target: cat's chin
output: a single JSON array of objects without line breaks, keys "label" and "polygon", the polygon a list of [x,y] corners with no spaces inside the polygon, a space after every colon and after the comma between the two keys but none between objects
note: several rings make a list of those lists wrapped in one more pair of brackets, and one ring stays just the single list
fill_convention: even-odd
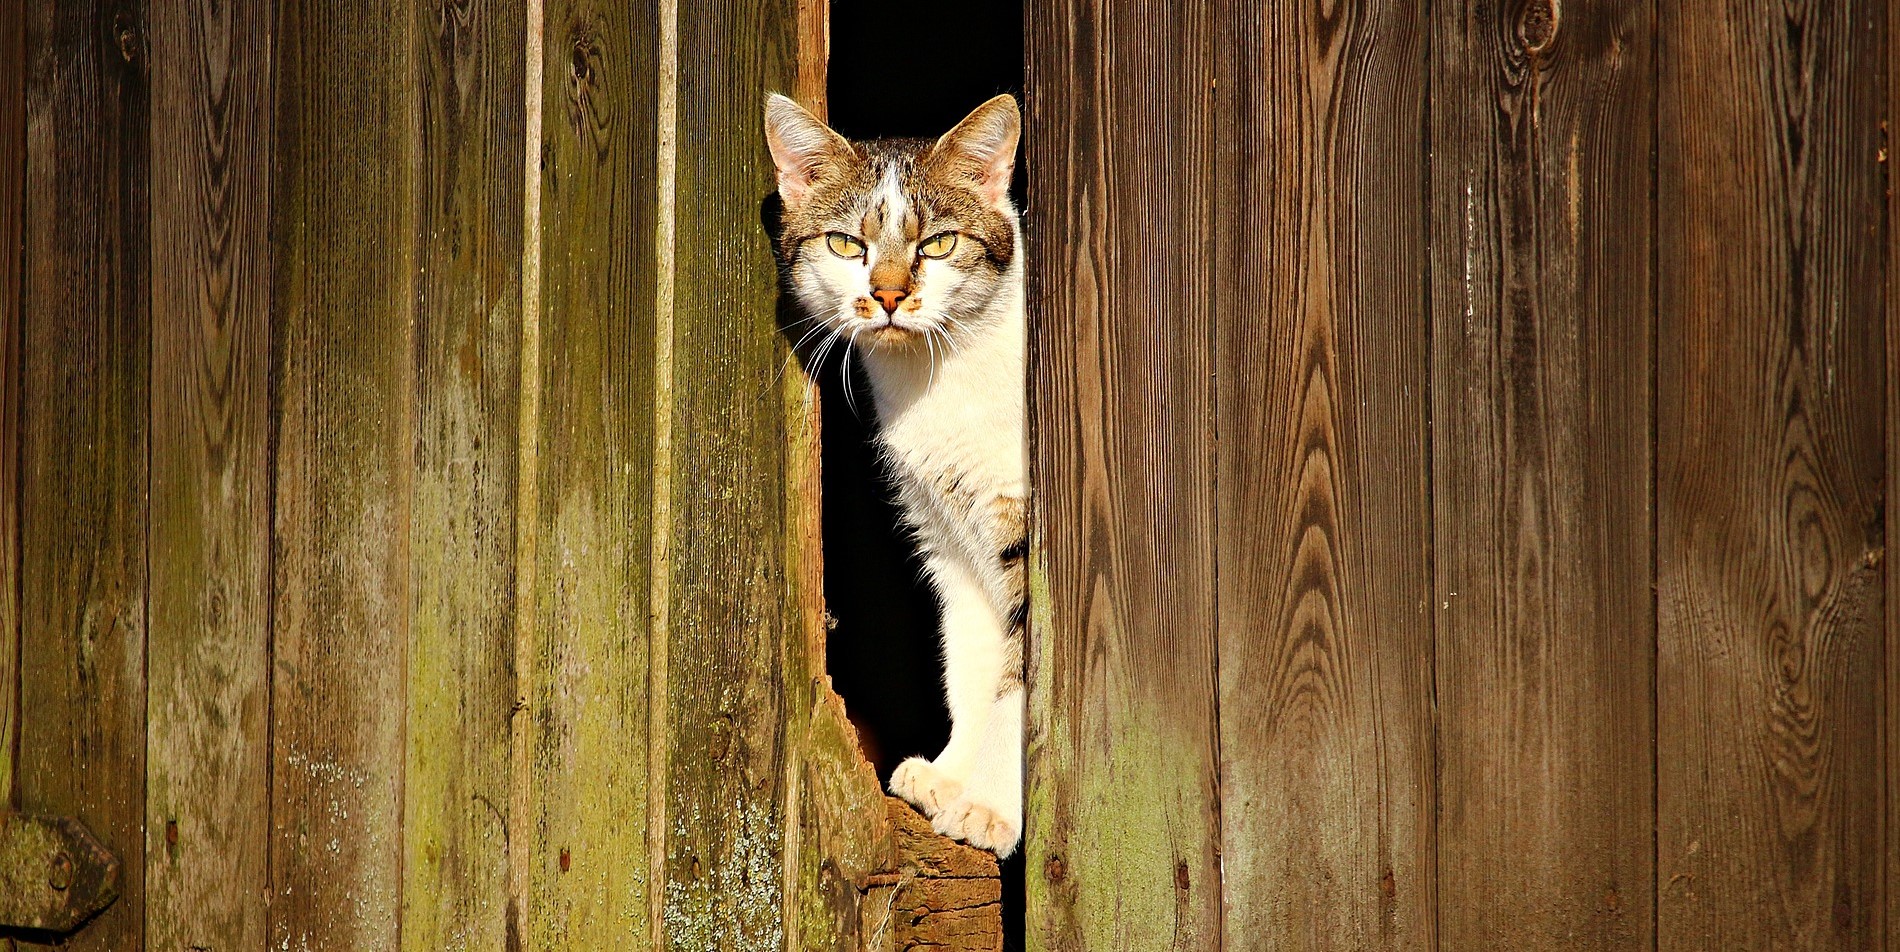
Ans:
[{"label": "cat's chin", "polygon": [[863,339],[868,343],[883,347],[903,347],[922,340],[924,334],[919,330],[892,324],[883,324],[862,335]]}]

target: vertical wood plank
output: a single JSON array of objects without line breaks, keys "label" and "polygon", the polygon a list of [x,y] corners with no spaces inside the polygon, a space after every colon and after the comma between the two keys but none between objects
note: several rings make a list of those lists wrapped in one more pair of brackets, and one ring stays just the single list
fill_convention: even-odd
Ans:
[{"label": "vertical wood plank", "polygon": [[1650,401],[1653,72],[1653,9],[1645,2],[1465,2],[1435,6],[1432,45],[1432,404],[1436,643],[1440,768],[1440,942],[1459,950],[1635,950],[1652,948],[1653,784]]},{"label": "vertical wood plank", "polygon": [[532,514],[535,625],[528,670],[533,817],[523,818],[516,848],[531,849],[526,944],[532,950],[652,948],[652,907],[649,751],[656,742],[649,724],[651,621],[649,582],[652,547],[656,106],[659,36],[656,0],[547,0],[543,70],[544,122],[541,146],[541,306],[538,314],[537,479]]},{"label": "vertical wood plank", "polygon": [[1900,560],[1892,549],[1900,532],[1900,426],[1900,230],[1900,191],[1895,188],[1896,121],[1900,121],[1900,4],[1886,4],[1886,99],[1878,158],[1887,177],[1885,220],[1883,224],[1885,277],[1884,317],[1886,392],[1885,419],[1886,469],[1881,506],[1885,514],[1882,558],[1886,569],[1884,664],[1883,728],[1885,740],[1882,765],[1885,796],[1883,849],[1885,854],[1880,942],[1889,948],[1900,935],[1900,593]]},{"label": "vertical wood plank", "polygon": [[160,4],[152,9],[151,253],[152,323],[147,770],[145,815],[146,931],[153,949],[262,948],[266,943],[265,899],[269,892],[269,659],[270,619],[269,330],[270,9],[262,5],[199,2]]},{"label": "vertical wood plank", "polygon": [[511,815],[512,723],[515,694],[515,503],[520,374],[525,48],[526,8],[522,0],[471,3],[430,2],[416,5],[419,104],[414,463],[410,561],[413,606],[407,655],[408,700],[404,781],[402,946],[411,950],[503,949],[508,941],[508,832],[527,825]]},{"label": "vertical wood plank", "polygon": [[411,610],[412,327],[415,290],[416,71],[411,56],[414,16],[407,6],[282,0],[277,9],[273,205],[274,276],[272,338],[275,431],[273,749],[271,946],[290,950],[397,948],[401,883],[406,658]]},{"label": "vertical wood plank", "polygon": [[1372,950],[1434,948],[1432,629],[1428,612],[1430,527],[1427,491],[1424,136],[1426,23],[1421,6],[1364,1],[1296,12],[1242,2],[1222,9],[1216,263],[1215,354],[1219,438],[1217,519],[1223,861],[1227,948]]},{"label": "vertical wood plank", "polygon": [[13,805],[17,735],[19,726],[20,578],[19,574],[20,374],[24,292],[24,253],[26,150],[26,0],[0,0],[0,810]]},{"label": "vertical wood plank", "polygon": [[22,643],[20,670],[23,708],[16,795],[28,811],[77,814],[124,863],[120,900],[61,948],[121,952],[144,948],[146,516],[150,346],[148,302],[147,109],[145,6],[137,0],[35,4],[28,18],[27,176],[25,352],[35,356],[24,369],[20,571]]},{"label": "vertical wood plank", "polygon": [[788,513],[785,484],[792,474],[785,405],[777,378],[787,354],[776,324],[777,271],[760,215],[761,203],[775,191],[775,174],[760,131],[765,92],[795,89],[798,50],[796,0],[719,0],[678,11],[674,192],[659,197],[673,207],[672,308],[659,333],[670,341],[669,371],[655,382],[671,412],[669,450],[662,448],[671,513],[656,530],[668,533],[666,687],[668,694],[664,905],[667,949],[777,949],[788,909],[784,888],[787,759],[796,740],[786,735],[797,710],[781,679],[785,670],[804,669],[801,632],[795,574],[785,561],[796,518]]},{"label": "vertical wood plank", "polygon": [[1215,649],[1212,335],[1216,269],[1202,242],[1214,230],[1214,25],[1208,4],[1100,3],[1089,0],[1035,0],[1027,5],[1027,168],[1034,531],[1027,836],[1029,948],[1048,950],[1205,950],[1222,948]]},{"label": "vertical wood plank", "polygon": [[1727,2],[1714,7],[1661,0],[1657,204],[1657,321],[1658,811],[1659,949],[1882,949],[1881,757],[1883,579],[1880,571],[1884,369],[1881,126],[1885,111],[1885,4],[1865,2]]},{"label": "vertical wood plank", "polygon": [[[26,0],[0,0],[0,810],[16,808],[15,785],[21,710],[20,540],[19,503],[21,436],[21,398],[20,375],[24,293],[25,182],[27,163],[26,132]],[[0,952],[13,952],[15,944],[10,939],[0,940]]]},{"label": "vertical wood plank", "polygon": [[[773,358],[785,371],[780,379],[788,450],[785,475],[786,557],[790,619],[785,632],[785,661],[782,679],[788,710],[785,802],[786,950],[860,952],[871,940],[862,929],[860,884],[885,866],[892,854],[893,834],[876,772],[861,752],[857,734],[827,676],[819,393],[803,366],[788,351]],[[797,0],[795,99],[824,119],[829,49],[830,0]],[[794,298],[782,290],[778,302],[782,328],[802,318]]]}]

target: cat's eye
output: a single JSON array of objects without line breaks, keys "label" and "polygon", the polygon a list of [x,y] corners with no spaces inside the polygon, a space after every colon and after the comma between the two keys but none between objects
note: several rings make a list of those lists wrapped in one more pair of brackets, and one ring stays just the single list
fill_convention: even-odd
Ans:
[{"label": "cat's eye", "polygon": [[919,247],[919,254],[928,258],[942,258],[947,256],[956,248],[958,237],[956,232],[944,232],[928,239]]},{"label": "cat's eye", "polygon": [[862,241],[850,235],[839,232],[833,232],[826,235],[827,246],[832,253],[842,258],[858,258],[864,255],[865,247]]}]

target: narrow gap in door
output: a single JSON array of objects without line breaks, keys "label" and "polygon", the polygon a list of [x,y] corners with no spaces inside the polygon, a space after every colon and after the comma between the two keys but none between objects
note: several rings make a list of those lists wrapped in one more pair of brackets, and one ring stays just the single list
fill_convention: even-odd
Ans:
[{"label": "narrow gap in door", "polygon": [[[849,408],[835,356],[821,371],[825,599],[836,625],[828,637],[828,670],[858,731],[865,753],[885,783],[900,760],[915,755],[934,757],[948,739],[949,717],[943,696],[936,604],[880,469],[871,441],[875,424],[869,386],[854,361],[850,381],[858,409]],[[1023,0],[970,0],[957,4],[892,4],[869,0],[831,0],[827,115],[833,127],[850,139],[939,136],[988,98],[1001,93],[1023,95]],[[1023,949],[1023,863],[1021,850],[1002,866],[1006,950]],[[1024,207],[1021,152],[1012,194],[1018,210]]]}]

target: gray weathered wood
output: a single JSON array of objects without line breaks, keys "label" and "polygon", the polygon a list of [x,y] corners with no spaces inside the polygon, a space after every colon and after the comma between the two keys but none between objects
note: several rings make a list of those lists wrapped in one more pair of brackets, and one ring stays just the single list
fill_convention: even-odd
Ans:
[{"label": "gray weathered wood", "polygon": [[1664,950],[1885,949],[1881,826],[1887,782],[1880,757],[1883,668],[1882,486],[1884,370],[1882,125],[1888,92],[1875,80],[1887,64],[1884,3],[1844,2],[1687,4],[1661,0],[1657,161],[1656,554],[1658,592],[1657,751],[1658,948]]},{"label": "gray weathered wood", "polygon": [[1652,669],[1654,648],[1650,556],[1651,127],[1654,105],[1652,11],[1647,3],[1534,1],[1524,4],[1457,3],[1434,6],[1431,143],[1432,408],[1437,710],[1439,730],[1439,942],[1458,950],[1639,950],[1652,948]]},{"label": "gray weathered wood", "polygon": [[[1223,902],[1227,949],[1434,949],[1434,793],[1429,564],[1424,177],[1426,19],[1418,4],[1365,2],[1295,10],[1235,1],[1221,9],[1214,251],[1218,578]],[[1142,174],[1131,165],[1122,175],[1136,188]]]},{"label": "gray weathered wood", "polygon": [[146,932],[153,949],[260,949],[266,944],[269,842],[270,603],[269,340],[270,292],[269,201],[271,78],[270,11],[266,5],[183,2],[156,5],[151,11],[152,369],[146,743],[148,759],[143,852],[125,858],[146,867]]},{"label": "gray weathered wood", "polygon": [[417,99],[411,35],[415,19],[404,6],[281,0],[276,11],[273,219],[272,402],[277,415],[274,433],[271,902],[269,944],[283,948],[390,949],[398,947],[401,890],[406,658],[411,620],[410,549],[413,419]]},{"label": "gray weathered wood", "polygon": [[1217,270],[1201,243],[1213,233],[1217,131],[1213,111],[1215,25],[1205,5],[1038,0],[1028,5],[1028,235],[1035,545],[1031,568],[1036,614],[1031,625],[1027,837],[1029,948],[1047,950],[1206,950],[1220,947],[1221,910],[1214,606],[1213,334]]}]

